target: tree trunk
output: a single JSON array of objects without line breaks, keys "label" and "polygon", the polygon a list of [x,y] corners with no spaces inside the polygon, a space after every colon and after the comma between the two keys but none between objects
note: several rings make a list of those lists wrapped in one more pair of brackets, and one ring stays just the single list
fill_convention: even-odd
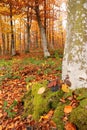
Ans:
[{"label": "tree trunk", "polygon": [[[2,34],[2,24],[0,23],[0,55],[2,55],[2,47],[1,47],[3,43]],[[1,21],[1,15],[0,17],[0,21]]]},{"label": "tree trunk", "polygon": [[5,35],[6,34],[2,33],[2,42],[3,40],[2,45],[2,49],[3,51],[2,50],[3,55],[5,55],[6,49],[5,39]]},{"label": "tree trunk", "polygon": [[31,26],[32,16],[30,16],[29,11],[29,7],[27,7],[27,39],[26,50],[25,50],[28,54],[30,50],[30,32]]},{"label": "tree trunk", "polygon": [[11,54],[12,56],[16,54],[15,50],[15,46],[14,39],[13,27],[12,14],[12,5],[10,3],[10,20],[11,32]]},{"label": "tree trunk", "polygon": [[37,0],[35,0],[35,5],[36,3],[35,9],[37,20],[40,31],[41,35],[42,44],[44,53],[44,57],[49,57],[50,55],[50,54],[47,47],[47,41],[44,27],[42,24],[40,16],[39,5]]},{"label": "tree trunk", "polygon": [[9,54],[9,34],[7,34],[7,54]]},{"label": "tree trunk", "polygon": [[71,0],[69,1],[68,2],[68,17],[67,35],[65,47],[64,54],[63,62],[62,75],[63,81],[68,75],[69,80],[70,80],[72,85],[71,86],[72,89],[86,87],[87,89],[87,1],[85,0]]},{"label": "tree trunk", "polygon": [[47,5],[46,0],[44,0],[44,24],[45,34],[46,32],[46,25],[47,21],[46,14],[47,16],[46,7],[46,3]]}]

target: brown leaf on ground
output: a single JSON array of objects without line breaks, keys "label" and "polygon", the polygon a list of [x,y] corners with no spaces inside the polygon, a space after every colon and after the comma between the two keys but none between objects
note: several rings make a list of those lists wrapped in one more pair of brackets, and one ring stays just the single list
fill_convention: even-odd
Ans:
[{"label": "brown leaf on ground", "polygon": [[76,130],[76,126],[72,123],[71,122],[67,122],[65,126],[65,130]]},{"label": "brown leaf on ground", "polygon": [[65,103],[66,101],[63,97],[62,99],[61,97],[60,102]]}]

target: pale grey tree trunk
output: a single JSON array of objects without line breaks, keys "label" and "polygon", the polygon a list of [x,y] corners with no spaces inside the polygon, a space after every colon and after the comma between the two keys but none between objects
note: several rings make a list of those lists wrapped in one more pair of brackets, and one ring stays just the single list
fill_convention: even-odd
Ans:
[{"label": "pale grey tree trunk", "polygon": [[68,5],[67,12],[68,10],[67,27],[67,35],[65,47],[64,54],[63,62],[62,73],[62,77],[63,81],[68,75],[70,82],[71,80],[71,87],[72,89],[86,87],[87,89],[87,0],[68,0]]},{"label": "pale grey tree trunk", "polygon": [[44,57],[49,57],[50,55],[50,54],[47,47],[47,42],[45,30],[43,25],[42,24],[41,18],[40,15],[39,5],[39,1],[37,0],[35,0],[35,10],[38,24],[41,35],[42,44],[44,53]]}]

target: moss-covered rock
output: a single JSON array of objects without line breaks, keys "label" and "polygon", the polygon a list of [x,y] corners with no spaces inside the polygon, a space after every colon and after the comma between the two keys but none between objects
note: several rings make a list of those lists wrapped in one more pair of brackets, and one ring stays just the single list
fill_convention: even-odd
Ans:
[{"label": "moss-covered rock", "polygon": [[[23,116],[25,117],[29,115],[30,114],[32,114],[34,119],[37,120],[41,117],[39,116],[41,116],[46,113],[51,109],[56,109],[57,105],[58,104],[61,97],[63,96],[64,92],[60,90],[56,91],[57,92],[53,92],[50,90],[51,89],[47,87],[48,81],[40,81],[42,82],[38,82],[32,83],[32,87],[29,87],[29,90],[25,95],[23,99],[24,101],[24,112]],[[45,91],[41,94],[38,94],[38,90],[42,87],[45,87]]]}]

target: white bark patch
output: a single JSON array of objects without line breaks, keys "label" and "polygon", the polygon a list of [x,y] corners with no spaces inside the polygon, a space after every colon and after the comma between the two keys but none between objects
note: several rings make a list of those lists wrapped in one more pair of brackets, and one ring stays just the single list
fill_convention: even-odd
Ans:
[{"label": "white bark patch", "polygon": [[82,22],[83,24],[87,22],[85,21],[84,19]]},{"label": "white bark patch", "polygon": [[87,2],[83,4],[83,8],[86,9],[87,9]]},{"label": "white bark patch", "polygon": [[85,17],[87,15],[83,14],[82,13],[81,17]]},{"label": "white bark patch", "polygon": [[68,73],[70,80],[71,82],[72,80],[72,87],[74,90],[76,86],[78,88],[83,87],[87,87],[87,80],[86,82],[87,78],[87,75],[84,70],[81,70],[80,68],[81,64],[80,63],[76,64],[77,63],[71,63],[69,66]]},{"label": "white bark patch", "polygon": [[78,1],[75,3],[80,4],[80,0],[76,0]]}]

